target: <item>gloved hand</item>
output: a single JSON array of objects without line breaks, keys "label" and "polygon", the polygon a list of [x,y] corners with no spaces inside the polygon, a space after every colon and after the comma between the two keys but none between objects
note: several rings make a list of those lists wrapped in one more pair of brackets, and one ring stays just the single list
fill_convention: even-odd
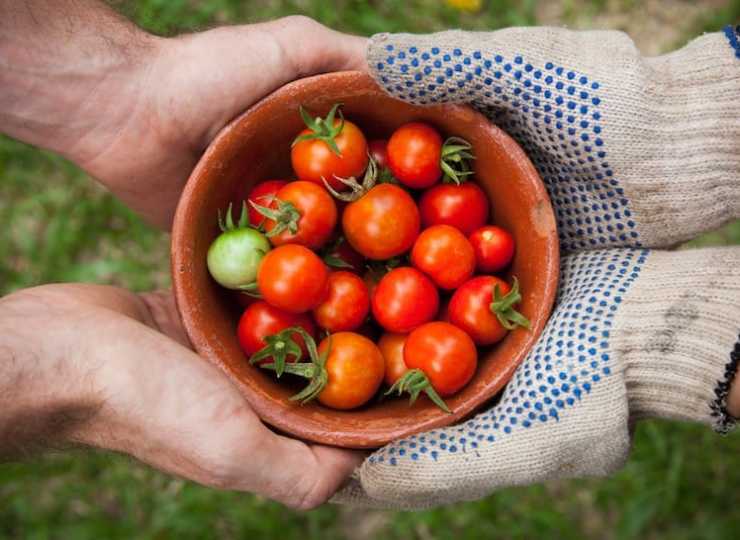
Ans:
[{"label": "gloved hand", "polygon": [[[555,208],[564,256],[558,303],[540,340],[524,361],[496,405],[460,425],[407,438],[380,449],[365,461],[350,485],[334,500],[379,507],[420,508],[482,497],[501,487],[526,484],[554,478],[610,474],[626,461],[632,423],[644,417],[660,417],[699,421],[725,431],[733,422],[727,411],[728,388],[740,359],[740,249],[732,248],[671,252],[652,251],[644,248],[669,246],[740,216],[740,68],[735,32],[703,36],[674,54],[644,60],[624,33],[531,28],[482,33],[447,32],[428,36],[374,36],[367,55],[375,77],[393,95],[416,103],[467,102],[482,110],[518,140],[541,172]],[[605,246],[619,249],[581,251]]]}]

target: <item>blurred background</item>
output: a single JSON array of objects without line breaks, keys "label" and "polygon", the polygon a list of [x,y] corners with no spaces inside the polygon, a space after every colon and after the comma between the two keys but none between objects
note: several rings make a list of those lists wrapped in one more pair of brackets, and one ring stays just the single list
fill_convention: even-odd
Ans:
[{"label": "blurred background", "polygon": [[[252,495],[219,492],[162,475],[125,457],[89,451],[49,455],[20,464],[0,464],[0,538],[129,539],[249,538],[254,539],[364,539],[609,538],[738,538],[740,527],[740,432],[723,438],[701,427],[665,422],[644,422],[636,429],[634,450],[624,470],[610,479],[563,481],[502,491],[484,500],[418,513],[363,511],[330,506],[299,514]],[[674,50],[702,32],[718,30],[727,23],[740,23],[740,0],[550,0],[140,0],[112,3],[146,29],[164,35],[221,24],[253,22],[301,12],[337,29],[367,35],[383,31],[427,32],[454,27],[485,30],[514,25],[564,25],[577,28],[610,28],[628,31],[645,55]],[[70,281],[112,283],[140,290],[168,286],[168,236],[147,226],[72,165],[55,156],[0,136],[0,294],[40,283]],[[692,242],[689,246],[740,244],[739,221]]]}]

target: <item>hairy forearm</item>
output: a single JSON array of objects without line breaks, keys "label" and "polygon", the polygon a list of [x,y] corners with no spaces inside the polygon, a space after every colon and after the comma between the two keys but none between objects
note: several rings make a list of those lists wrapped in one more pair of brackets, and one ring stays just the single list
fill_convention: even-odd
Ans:
[{"label": "hairy forearm", "polygon": [[[97,412],[99,404],[87,376],[68,360],[66,347],[49,345],[53,343],[63,344],[54,337],[65,326],[66,314],[58,310],[48,297],[31,290],[10,295],[0,300],[0,461],[50,447],[57,447],[77,442],[79,432]],[[59,318],[59,328],[47,323],[50,318]],[[40,324],[39,313],[43,313],[47,324]]]},{"label": "hairy forearm", "polygon": [[[102,126],[123,125],[136,101],[129,98],[138,90],[130,87],[140,78],[130,75],[145,68],[145,60],[155,46],[156,38],[145,33],[98,0],[0,0],[0,130],[17,139],[55,151],[82,164],[95,158],[95,154],[104,146],[98,138],[108,136]],[[125,93],[128,99],[119,99]]]}]

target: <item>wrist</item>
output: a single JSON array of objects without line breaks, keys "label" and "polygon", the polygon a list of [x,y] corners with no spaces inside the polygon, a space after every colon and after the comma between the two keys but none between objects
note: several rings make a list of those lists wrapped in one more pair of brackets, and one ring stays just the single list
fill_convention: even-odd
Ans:
[{"label": "wrist", "polygon": [[75,344],[68,341],[70,315],[54,303],[54,298],[46,294],[44,288],[36,288],[12,294],[0,300],[0,458],[24,454],[41,448],[61,446],[81,442],[80,435],[92,421],[101,405],[92,384],[89,370],[83,369],[81,362],[69,358],[68,353],[76,350]]},{"label": "wrist", "polygon": [[[24,2],[27,11],[4,5],[0,7],[0,125],[5,133],[15,138],[59,153],[84,167],[107,147],[141,106],[141,90],[151,59],[155,57],[160,39],[145,33],[101,4],[83,1],[67,5],[67,0],[52,4],[34,0]],[[64,24],[59,23],[59,13],[66,9]],[[2,18],[12,26],[4,29]]]},{"label": "wrist", "polygon": [[614,340],[624,366],[626,390],[631,419],[658,417],[694,421],[709,424],[719,431],[726,431],[733,423],[733,398],[738,390],[734,384],[737,359],[733,362],[733,351],[737,343],[740,324],[740,251],[734,247],[674,252],[650,252],[640,276],[624,298],[624,307],[613,324],[620,329]]}]

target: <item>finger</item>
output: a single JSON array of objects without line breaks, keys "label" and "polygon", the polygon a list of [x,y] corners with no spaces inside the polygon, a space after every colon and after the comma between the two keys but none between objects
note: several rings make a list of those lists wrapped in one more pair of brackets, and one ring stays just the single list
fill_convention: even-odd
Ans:
[{"label": "finger", "polygon": [[293,16],[266,23],[265,26],[274,34],[286,57],[286,68],[285,77],[291,79],[328,72],[346,70],[367,70],[366,51],[368,42],[367,38],[341,33],[328,28],[307,17]]},{"label": "finger", "polygon": [[309,445],[299,441],[275,434],[265,428],[266,433],[260,448],[260,456],[263,460],[262,475],[256,482],[260,487],[260,492],[264,495],[296,509],[307,510],[317,507],[325,502],[342,486],[352,473],[362,462],[365,456],[363,452],[318,445]]}]

